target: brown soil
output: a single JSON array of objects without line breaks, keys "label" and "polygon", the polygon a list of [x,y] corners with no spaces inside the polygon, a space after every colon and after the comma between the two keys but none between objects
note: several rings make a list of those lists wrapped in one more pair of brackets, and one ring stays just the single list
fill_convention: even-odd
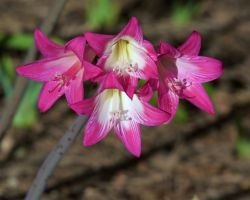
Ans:
[{"label": "brown soil", "polygon": [[[129,155],[114,135],[110,134],[104,141],[90,148],[82,147],[82,135],[79,136],[73,146],[63,159],[50,179],[42,200],[69,200],[73,199],[98,200],[108,199],[113,200],[119,199],[124,200],[184,200],[191,199],[195,195],[201,200],[250,200],[250,160],[239,157],[235,149],[239,134],[243,129],[245,134],[250,134],[250,59],[249,55],[250,47],[250,2],[246,0],[220,0],[200,1],[200,11],[188,25],[182,26],[175,25],[170,19],[169,8],[170,1],[159,0],[135,1],[120,1],[121,15],[116,28],[103,28],[102,32],[117,32],[121,26],[125,24],[129,16],[137,16],[141,22],[145,35],[156,44],[161,40],[166,40],[178,45],[193,29],[201,32],[204,38],[202,50],[202,54],[215,57],[221,59],[225,65],[225,73],[221,79],[213,83],[216,89],[212,97],[217,111],[217,116],[208,116],[192,106],[188,106],[189,112],[188,123],[183,124],[174,122],[166,126],[143,129],[143,154],[141,158],[137,159]],[[51,111],[41,115],[39,123],[32,129],[21,129],[11,128],[1,147],[0,158],[0,200],[14,200],[23,199],[39,167],[46,156],[75,118],[74,113],[68,109],[64,101],[60,101]],[[19,0],[1,0],[0,9],[0,31],[5,33],[32,32],[46,15],[51,1]],[[56,27],[54,34],[67,39],[83,32],[87,27],[84,18],[84,1],[69,1]],[[15,55],[16,65],[20,64],[23,55]],[[238,125],[240,120],[241,130]]]}]

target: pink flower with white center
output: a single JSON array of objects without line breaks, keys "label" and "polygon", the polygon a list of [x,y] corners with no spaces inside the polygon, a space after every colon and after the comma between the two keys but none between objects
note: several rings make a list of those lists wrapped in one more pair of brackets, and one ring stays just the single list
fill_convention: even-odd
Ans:
[{"label": "pink flower with white center", "polygon": [[159,97],[158,101],[160,108],[172,114],[172,118],[175,115],[180,97],[187,100],[202,110],[211,114],[214,114],[214,109],[212,103],[203,87],[202,88],[202,83],[208,82],[218,78],[223,74],[222,62],[216,59],[202,56],[198,56],[200,50],[201,44],[201,37],[199,33],[194,31],[189,37],[186,42],[177,48],[177,49],[166,43],[162,42],[160,45],[158,61],[159,80],[158,89],[158,93]]},{"label": "pink flower with white center", "polygon": [[129,22],[117,36],[91,33],[86,33],[85,36],[89,44],[100,58],[97,64],[107,72],[111,72],[115,73],[127,94],[132,97],[136,86],[138,78],[142,79],[157,78],[157,67],[155,63],[157,56],[155,51],[151,43],[143,39],[143,34],[141,29],[136,18],[132,17]]},{"label": "pink flower with white center", "polygon": [[89,50],[85,50],[86,45],[86,41],[84,37],[80,36],[75,38],[70,41],[64,46],[59,45],[49,40],[41,31],[37,29],[34,34],[35,40],[36,45],[40,52],[43,54],[44,58],[35,62],[21,66],[17,68],[17,72],[21,75],[29,78],[36,81],[45,82],[39,96],[38,106],[41,111],[47,111],[55,102],[58,98],[65,94],[68,104],[70,105],[76,102],[83,100],[84,91],[83,90],[83,81],[90,79],[100,74],[101,70],[97,67],[93,65],[89,62],[92,57]]},{"label": "pink flower with white center", "polygon": [[112,128],[118,137],[130,153],[138,157],[139,157],[141,152],[141,137],[140,124],[151,126],[159,125],[168,121],[170,117],[169,114],[150,105],[147,101],[149,100],[149,96],[142,96],[142,94],[134,94],[132,99],[123,91],[121,86],[114,75],[110,73],[103,82],[97,95],[91,98],[75,104],[71,106],[78,114],[89,114],[90,117],[85,127],[85,133],[83,142],[85,146],[89,146],[98,142],[104,138]]}]

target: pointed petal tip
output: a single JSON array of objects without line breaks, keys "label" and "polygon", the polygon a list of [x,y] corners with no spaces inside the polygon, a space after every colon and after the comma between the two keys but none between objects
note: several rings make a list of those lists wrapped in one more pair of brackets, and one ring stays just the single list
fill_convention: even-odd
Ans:
[{"label": "pointed petal tip", "polygon": [[38,102],[38,110],[43,113],[44,112],[48,111],[50,109],[45,107],[45,106]]},{"label": "pointed petal tip", "polygon": [[202,38],[200,33],[198,31],[195,31],[191,32],[183,44],[182,44],[177,48],[182,54],[187,55],[197,56],[199,54],[201,46],[201,42]]},{"label": "pointed petal tip", "polygon": [[216,113],[213,105],[209,107],[206,111],[209,115],[215,115]]},{"label": "pointed petal tip", "polygon": [[201,37],[201,36],[200,32],[199,32],[195,30],[193,30],[190,35],[190,36],[193,35],[200,37]]},{"label": "pointed petal tip", "polygon": [[16,74],[17,73],[20,75],[22,75],[22,66],[18,66],[15,70],[16,70]]},{"label": "pointed petal tip", "polygon": [[87,140],[85,136],[82,144],[86,147],[89,147],[95,144],[95,142],[94,144],[91,140]]},{"label": "pointed petal tip", "polygon": [[136,147],[132,147],[128,146],[125,145],[126,150],[134,156],[138,158],[141,156],[141,146]]},{"label": "pointed petal tip", "polygon": [[36,28],[34,32],[34,39],[36,47],[38,48],[42,55],[46,57],[49,56],[53,56],[58,55],[63,53],[63,46],[60,45],[56,43],[51,40],[38,28]]},{"label": "pointed petal tip", "polygon": [[138,158],[141,156],[141,151],[140,150],[138,151],[130,152],[132,155]]},{"label": "pointed petal tip", "polygon": [[132,23],[137,24],[139,23],[138,19],[136,18],[138,17],[132,16],[129,21]]},{"label": "pointed petal tip", "polygon": [[39,29],[41,28],[35,28],[34,32],[34,36],[38,36],[39,34],[43,34],[43,32]]}]

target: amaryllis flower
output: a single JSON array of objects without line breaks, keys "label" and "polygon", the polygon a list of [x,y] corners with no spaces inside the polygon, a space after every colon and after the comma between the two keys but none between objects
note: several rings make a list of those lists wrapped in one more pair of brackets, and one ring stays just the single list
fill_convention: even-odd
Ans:
[{"label": "amaryllis flower", "polygon": [[[40,93],[38,102],[38,106],[41,111],[47,111],[55,102],[58,98],[65,94],[67,100],[69,105],[82,100],[83,98],[83,81],[90,79],[98,75],[102,70],[86,61],[93,58],[85,49],[86,41],[84,37],[80,36],[73,39],[63,46],[57,44],[49,40],[41,31],[37,29],[34,34],[35,40],[36,45],[40,52],[43,54],[44,58],[35,62],[21,66],[17,68],[17,72],[21,75],[29,78],[36,81],[45,82]],[[87,53],[88,57],[85,56]]]},{"label": "amaryllis flower", "polygon": [[177,48],[177,49],[167,43],[162,42],[160,45],[158,61],[159,81],[158,90],[159,100],[158,98],[160,108],[172,114],[172,118],[176,112],[179,100],[179,98],[185,99],[187,100],[202,110],[211,114],[215,113],[212,103],[202,85],[202,83],[208,82],[216,79],[221,76],[223,71],[222,67],[222,63],[218,60],[210,57],[198,56],[200,50],[201,44],[201,35],[197,32],[192,32],[192,33],[186,41],[186,42]]},{"label": "amaryllis flower", "polygon": [[107,35],[91,33],[86,33],[85,36],[89,44],[100,58],[97,64],[98,65],[108,72],[112,71],[116,74],[120,82],[129,96],[131,97],[137,84],[137,78],[143,79],[156,78],[157,76],[157,68],[155,62],[157,58],[155,51],[151,43],[143,39],[143,34],[141,29],[136,18],[132,17],[129,22],[118,35]]},{"label": "amaryllis flower", "polygon": [[[132,99],[128,97],[126,93],[122,91],[122,87],[111,72],[106,76],[106,80],[103,81],[98,94],[91,98],[75,104],[71,106],[78,114],[89,114],[90,117],[85,127],[85,133],[83,142],[85,146],[89,146],[98,142],[104,138],[112,128],[118,137],[125,146],[129,152],[138,157],[141,152],[141,137],[140,124],[148,126],[160,125],[161,124],[167,122],[170,116],[169,114],[152,106],[147,102],[149,99],[148,92],[142,92],[138,94],[133,95]],[[143,96],[144,93],[148,95]]]}]

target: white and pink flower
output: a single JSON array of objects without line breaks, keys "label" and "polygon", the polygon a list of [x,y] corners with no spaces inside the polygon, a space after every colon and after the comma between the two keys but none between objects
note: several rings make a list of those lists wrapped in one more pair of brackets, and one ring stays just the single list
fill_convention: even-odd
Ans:
[{"label": "white and pink flower", "polygon": [[140,156],[141,150],[141,137],[140,124],[147,126],[153,126],[160,125],[168,121],[170,117],[169,114],[152,106],[147,101],[149,100],[148,91],[144,97],[143,92],[133,95],[132,100],[122,89],[122,87],[116,79],[111,75],[107,75],[109,76],[101,85],[99,93],[94,97],[72,105],[72,107],[77,113],[91,115],[84,130],[84,145],[87,146],[93,145],[103,139],[113,127],[115,133],[128,150],[130,152],[137,157]]},{"label": "white and pink flower", "polygon": [[157,56],[153,46],[150,42],[143,39],[143,34],[138,22],[138,20],[134,17],[132,17],[129,22],[118,35],[107,35],[91,33],[85,33],[86,39],[97,55],[100,57],[97,64],[99,66],[107,72],[112,72],[116,74],[119,81],[122,85],[128,95],[132,97],[135,89],[137,85],[138,78],[146,80],[152,78],[157,78],[157,67],[155,61],[157,60]]}]

